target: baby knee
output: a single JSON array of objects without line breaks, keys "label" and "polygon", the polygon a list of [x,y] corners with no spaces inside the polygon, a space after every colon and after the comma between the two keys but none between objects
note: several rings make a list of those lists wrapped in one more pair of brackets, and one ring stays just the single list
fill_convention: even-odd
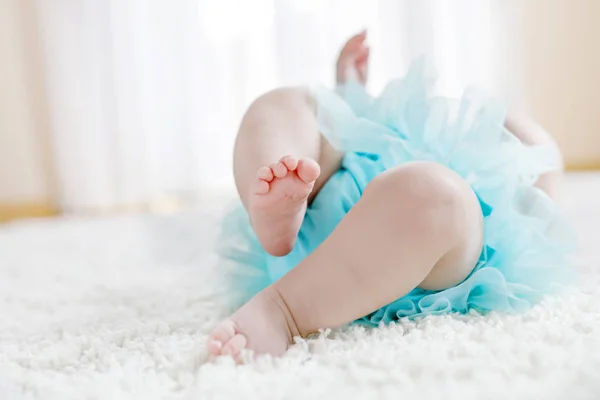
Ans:
[{"label": "baby knee", "polygon": [[396,207],[400,204],[410,202],[419,208],[446,207],[455,207],[464,202],[465,193],[473,193],[467,183],[453,171],[442,165],[432,162],[418,161],[408,163],[388,170],[376,177],[367,187],[365,194],[383,196],[388,199],[386,203]]}]

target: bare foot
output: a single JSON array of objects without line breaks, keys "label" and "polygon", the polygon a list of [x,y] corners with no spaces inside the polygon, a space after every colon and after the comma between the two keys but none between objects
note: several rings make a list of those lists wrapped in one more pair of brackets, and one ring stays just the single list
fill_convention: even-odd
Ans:
[{"label": "bare foot", "polygon": [[293,156],[285,156],[276,164],[259,168],[256,183],[251,189],[253,191],[249,199],[248,209],[252,226],[263,248],[270,254],[276,256],[283,256],[289,253],[293,249],[307,206],[307,200],[320,173],[320,168],[317,162],[311,159],[299,159]]},{"label": "bare foot", "polygon": [[228,319],[223,321],[217,326],[209,337],[208,348],[212,357],[223,356],[231,356],[238,362],[242,362],[242,350],[246,348],[253,351],[257,354],[270,354],[274,356],[282,355],[292,342],[294,336],[298,336],[299,332],[284,301],[274,287],[270,286],[254,297]]},{"label": "bare foot", "polygon": [[352,79],[358,80],[361,84],[365,85],[367,81],[368,69],[368,63],[370,51],[369,47],[365,44],[366,36],[366,31],[362,31],[349,39],[345,44],[341,51],[337,61],[336,70],[336,80],[338,84],[342,85]]}]

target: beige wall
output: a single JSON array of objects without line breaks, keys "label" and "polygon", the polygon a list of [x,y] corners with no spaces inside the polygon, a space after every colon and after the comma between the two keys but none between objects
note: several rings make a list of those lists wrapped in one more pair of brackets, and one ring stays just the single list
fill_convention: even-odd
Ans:
[{"label": "beige wall", "polygon": [[47,125],[41,69],[38,50],[35,39],[35,20],[30,0],[0,1],[0,204],[29,202],[40,203],[48,202],[51,197],[50,182],[52,181],[47,159]]},{"label": "beige wall", "polygon": [[522,7],[523,55],[525,62],[524,83],[532,113],[557,139],[565,155],[567,166],[574,168],[600,168],[600,0],[524,0],[516,3]]}]

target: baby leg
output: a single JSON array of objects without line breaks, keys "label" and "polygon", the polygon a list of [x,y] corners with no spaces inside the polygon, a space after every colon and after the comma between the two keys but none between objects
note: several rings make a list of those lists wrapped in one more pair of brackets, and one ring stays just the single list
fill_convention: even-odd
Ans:
[{"label": "baby leg", "polygon": [[[554,140],[546,130],[530,118],[521,115],[509,114],[506,119],[505,124],[506,128],[518,138],[524,145],[549,145],[555,147],[557,156],[562,157]],[[541,175],[535,185],[537,187],[545,192],[554,199],[559,195],[560,185],[563,173],[562,158],[560,160],[560,168],[554,171]]]},{"label": "baby leg", "polygon": [[418,286],[433,290],[443,289],[457,284],[467,277],[478,260],[483,242],[483,218],[477,198],[469,186],[455,173],[437,163],[415,162],[387,171],[376,178],[369,184],[360,200],[319,248],[285,276],[253,298],[230,318],[217,327],[210,339],[209,348],[213,355],[228,354],[236,356],[245,346],[259,353],[282,354],[296,335],[307,336],[320,328],[337,327],[370,313],[402,296]]},{"label": "baby leg", "polygon": [[237,138],[234,151],[234,170],[236,185],[242,201],[250,216],[250,222],[260,242],[266,251],[275,256],[283,256],[292,250],[309,201],[328,178],[339,168],[341,157],[322,137],[317,128],[313,101],[306,91],[298,89],[278,89],[263,96],[254,102],[244,117]]}]

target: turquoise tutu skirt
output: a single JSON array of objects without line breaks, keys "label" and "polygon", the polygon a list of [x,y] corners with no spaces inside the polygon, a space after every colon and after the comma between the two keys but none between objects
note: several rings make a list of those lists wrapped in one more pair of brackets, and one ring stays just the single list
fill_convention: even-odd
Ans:
[{"label": "turquoise tutu skirt", "polygon": [[373,98],[358,83],[350,83],[336,92],[321,88],[311,90],[318,105],[317,117],[321,132],[335,148],[345,152],[341,168],[329,179],[308,208],[293,251],[286,256],[278,258],[268,255],[259,244],[248,222],[248,217],[242,207],[238,207],[226,216],[219,254],[231,265],[238,302],[243,302],[287,273],[323,242],[345,215],[359,200],[365,188],[374,177],[388,169],[411,161],[424,160],[439,163],[453,170],[469,183],[479,198],[484,221],[484,247],[479,259],[468,278],[456,286],[440,291],[429,291],[416,288],[406,295],[364,317],[357,322],[376,325],[408,317],[455,312],[464,313],[472,309],[482,312],[490,311],[515,312],[526,310],[545,295],[570,281],[573,270],[569,267],[568,256],[574,247],[574,234],[549,197],[533,185],[539,175],[560,167],[559,156],[553,147],[525,146],[504,127],[505,112],[503,107],[476,90],[467,90],[460,101],[429,96],[429,80],[424,75],[422,65],[414,65],[404,80],[391,82],[379,97]]}]

